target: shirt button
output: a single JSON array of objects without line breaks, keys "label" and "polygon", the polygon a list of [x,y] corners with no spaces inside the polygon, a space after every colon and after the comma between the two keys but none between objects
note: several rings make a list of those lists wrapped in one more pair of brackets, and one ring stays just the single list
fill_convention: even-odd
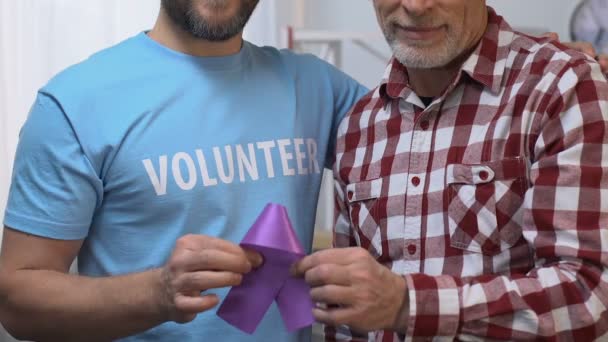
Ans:
[{"label": "shirt button", "polygon": [[427,130],[429,127],[429,122],[425,120],[420,123],[420,126],[422,130]]},{"label": "shirt button", "polygon": [[419,185],[421,181],[419,177],[413,177],[411,181],[414,186],[417,187]]},{"label": "shirt button", "polygon": [[489,175],[487,171],[480,171],[479,174],[480,179],[485,181],[486,180],[488,179]]},{"label": "shirt button", "polygon": [[408,252],[410,255],[414,255],[416,253],[417,249],[416,245],[412,244],[410,244],[407,248]]}]

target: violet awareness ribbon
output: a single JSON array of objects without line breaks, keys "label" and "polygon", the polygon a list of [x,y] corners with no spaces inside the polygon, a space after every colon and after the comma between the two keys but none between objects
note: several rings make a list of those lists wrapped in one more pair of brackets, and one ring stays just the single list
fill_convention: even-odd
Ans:
[{"label": "violet awareness ribbon", "polygon": [[310,288],[303,279],[292,277],[289,272],[291,265],[302,258],[305,254],[289,219],[286,208],[280,205],[271,203],[267,205],[240,244],[244,248],[255,250],[263,255],[264,261],[262,266],[244,275],[241,285],[232,288],[218,310],[216,314],[230,324],[247,333],[251,334],[255,331],[271,304],[276,300],[279,310],[288,331],[292,331],[312,325],[314,321],[312,310],[314,305],[310,296]]}]

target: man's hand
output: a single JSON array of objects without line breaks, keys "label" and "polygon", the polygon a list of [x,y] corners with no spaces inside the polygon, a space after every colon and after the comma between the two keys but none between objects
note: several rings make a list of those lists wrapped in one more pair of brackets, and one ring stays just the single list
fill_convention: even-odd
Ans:
[{"label": "man's hand", "polygon": [[406,284],[404,279],[377,262],[366,250],[359,248],[346,248],[324,250],[304,258],[294,266],[293,273],[297,276],[303,276],[312,289],[311,294],[313,301],[321,305],[314,309],[313,313],[317,321],[333,326],[345,324],[355,330],[364,332],[384,329],[402,331],[406,321],[405,317],[401,317],[402,308],[409,307],[406,296]]},{"label": "man's hand", "polygon": [[202,235],[188,235],[179,239],[169,260],[162,270],[160,289],[162,301],[161,306],[166,315],[168,320],[183,323],[192,321],[197,314],[210,309],[217,305],[219,301],[216,295],[200,295],[205,290],[239,285],[242,280],[242,276],[261,264],[263,260],[258,253],[246,251],[236,245],[226,241]]},{"label": "man's hand", "polygon": [[590,56],[596,60],[600,65],[601,69],[604,74],[608,74],[608,55],[602,54],[598,54],[594,48],[592,44],[585,42],[565,42],[563,44],[570,48],[586,54]]},{"label": "man's hand", "polygon": [[606,54],[601,54],[596,57],[596,59],[600,65],[603,72],[608,76],[608,55]]}]

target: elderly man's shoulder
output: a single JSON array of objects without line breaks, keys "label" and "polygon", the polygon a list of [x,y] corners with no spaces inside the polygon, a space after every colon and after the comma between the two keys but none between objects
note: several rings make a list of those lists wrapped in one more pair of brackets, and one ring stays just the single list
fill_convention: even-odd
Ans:
[{"label": "elderly man's shoulder", "polygon": [[511,68],[517,70],[525,70],[528,77],[532,77],[537,76],[541,78],[554,77],[562,77],[570,72],[574,71],[574,74],[580,77],[589,77],[596,78],[602,82],[604,79],[599,64],[590,56],[584,53],[569,47],[556,40],[546,37],[536,37],[523,34],[516,32],[511,47]]}]

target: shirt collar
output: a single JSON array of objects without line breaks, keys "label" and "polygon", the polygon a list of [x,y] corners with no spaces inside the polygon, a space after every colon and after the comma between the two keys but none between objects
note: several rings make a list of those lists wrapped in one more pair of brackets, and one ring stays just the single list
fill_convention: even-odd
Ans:
[{"label": "shirt collar", "polygon": [[[490,89],[492,93],[499,93],[507,64],[508,57],[515,34],[507,22],[500,16],[496,14],[492,8],[488,7],[488,25],[482,38],[472,53],[462,65],[459,75],[466,74],[473,80]],[[406,67],[401,64],[394,56],[390,61],[380,85],[380,95],[386,95],[392,98],[402,98],[406,99],[411,96],[415,96],[409,85],[409,79]],[[458,75],[457,80],[462,79]]]}]

